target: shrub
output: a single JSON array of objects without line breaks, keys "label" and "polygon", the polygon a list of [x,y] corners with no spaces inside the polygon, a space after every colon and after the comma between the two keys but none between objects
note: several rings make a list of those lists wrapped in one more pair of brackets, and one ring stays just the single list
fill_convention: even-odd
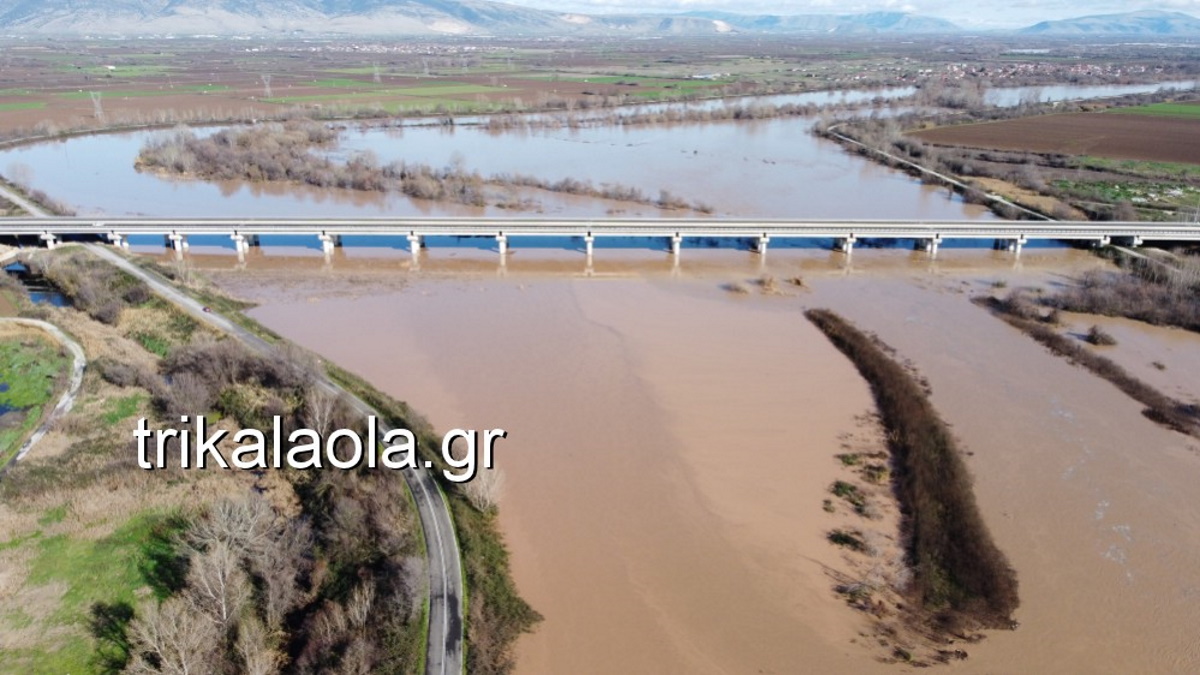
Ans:
[{"label": "shrub", "polygon": [[1097,346],[1112,346],[1117,344],[1116,339],[1110,334],[1105,331],[1098,325],[1093,325],[1089,330],[1085,339],[1091,344]]},{"label": "shrub", "polygon": [[915,574],[911,589],[926,609],[992,627],[1011,627],[1011,615],[1019,603],[1015,573],[993,540],[975,502],[971,480],[952,435],[937,414],[920,384],[872,338],[829,310],[809,310],[806,315],[855,365],[872,389],[887,435],[896,473],[895,490],[905,516],[906,556]]}]

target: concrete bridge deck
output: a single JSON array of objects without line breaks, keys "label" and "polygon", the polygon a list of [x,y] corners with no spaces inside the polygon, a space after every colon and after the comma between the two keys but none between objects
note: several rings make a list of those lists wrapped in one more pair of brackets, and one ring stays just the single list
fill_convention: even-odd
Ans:
[{"label": "concrete bridge deck", "polygon": [[158,235],[178,250],[186,248],[189,235],[229,235],[240,253],[264,235],[315,235],[329,252],[347,235],[407,236],[415,253],[428,237],[494,237],[501,253],[506,252],[510,239],[535,236],[582,237],[590,255],[597,237],[665,238],[677,255],[683,238],[735,238],[752,240],[759,251],[765,253],[771,238],[826,238],[836,240],[837,246],[848,253],[859,239],[914,239],[922,241],[931,253],[946,239],[994,239],[1019,252],[1022,245],[1033,239],[1138,244],[1144,241],[1200,241],[1200,224],[1183,223],[1016,221],[808,220],[684,218],[677,219],[567,218],[375,218],[331,219],[261,218],[146,218],[45,217],[0,219],[0,235],[37,236],[51,246],[64,237],[100,237],[121,245],[129,235]]}]

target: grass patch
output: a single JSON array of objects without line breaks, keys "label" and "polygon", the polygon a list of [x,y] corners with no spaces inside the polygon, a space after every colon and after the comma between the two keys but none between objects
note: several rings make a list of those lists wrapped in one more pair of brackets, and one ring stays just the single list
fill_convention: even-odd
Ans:
[{"label": "grass patch", "polygon": [[0,112],[26,110],[42,109],[45,108],[45,102],[41,101],[25,101],[23,102],[14,102],[0,103]]},{"label": "grass patch", "polygon": [[105,425],[112,426],[117,424],[135,415],[146,397],[141,393],[131,395],[127,397],[114,399],[109,400],[107,409],[101,418]]},{"label": "grass patch", "polygon": [[1165,102],[1139,106],[1108,109],[1107,113],[1114,114],[1127,114],[1172,117],[1200,120],[1200,104],[1194,103],[1169,103]]},{"label": "grass patch", "polygon": [[[115,99],[166,96],[185,94],[205,93],[221,91],[228,91],[229,87],[225,85],[179,85],[172,87],[164,87],[157,89],[135,90],[113,90],[95,89],[102,94],[102,101]],[[59,97],[70,100],[90,100],[92,90],[80,90],[82,91],[59,93]]]},{"label": "grass patch", "polygon": [[141,513],[126,521],[108,536],[95,540],[65,535],[40,538],[36,545],[38,552],[31,564],[26,584],[32,586],[63,584],[67,590],[57,599],[57,605],[41,623],[51,641],[39,648],[0,651],[0,673],[88,673],[97,671],[91,640],[55,635],[57,626],[70,626],[86,630],[93,607],[99,604],[114,605],[121,604],[134,605],[149,583],[145,574],[146,543],[154,540],[153,533],[164,528],[178,531],[184,521],[167,514]]},{"label": "grass patch", "polygon": [[897,473],[895,488],[903,512],[907,557],[915,575],[909,591],[947,627],[963,622],[990,627],[1012,627],[1011,614],[1018,606],[1017,579],[1004,554],[996,547],[976,505],[970,477],[954,439],[928,399],[923,387],[872,338],[829,310],[809,310],[806,315],[855,365],[872,389],[887,436]]},{"label": "grass patch", "polygon": [[42,337],[0,340],[0,409],[8,419],[0,434],[0,466],[6,465],[16,453],[22,441],[40,422],[45,405],[51,401],[69,365],[69,359],[61,353],[58,345]]}]

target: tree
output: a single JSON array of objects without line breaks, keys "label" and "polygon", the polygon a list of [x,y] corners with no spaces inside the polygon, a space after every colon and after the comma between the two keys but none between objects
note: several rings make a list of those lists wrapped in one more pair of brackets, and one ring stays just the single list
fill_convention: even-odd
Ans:
[{"label": "tree", "polygon": [[251,597],[251,588],[246,574],[241,565],[241,560],[234,549],[224,542],[215,542],[204,552],[192,558],[185,595],[197,610],[209,618],[215,627],[224,633],[232,627]]},{"label": "tree", "polygon": [[482,512],[486,512],[497,505],[504,483],[504,473],[499,469],[483,469],[478,472],[472,480],[464,484],[463,489],[466,496],[473,506]]},{"label": "tree", "polygon": [[220,671],[220,658],[218,654],[219,634],[216,626],[211,622],[198,617],[194,609],[185,598],[173,597],[158,605],[151,605],[132,624],[132,650],[135,655],[127,670],[131,673],[166,673],[172,675],[198,675]]},{"label": "tree", "polygon": [[253,617],[248,617],[240,622],[238,629],[238,636],[235,648],[242,667],[240,672],[246,675],[272,675],[277,672],[284,658],[271,644],[271,638],[266,628],[261,621]]}]

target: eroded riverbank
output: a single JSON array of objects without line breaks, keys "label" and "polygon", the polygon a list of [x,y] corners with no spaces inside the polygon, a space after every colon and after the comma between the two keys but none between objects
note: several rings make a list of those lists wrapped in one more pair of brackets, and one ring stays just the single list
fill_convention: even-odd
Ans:
[{"label": "eroded riverbank", "polygon": [[[1142,418],[1138,405],[1087,373],[1062,362],[967,300],[1000,279],[1011,285],[1055,282],[1066,272],[1100,264],[1084,254],[1057,251],[1027,256],[1021,268],[984,252],[945,257],[933,266],[898,251],[858,253],[850,271],[817,256],[800,263],[809,289],[787,296],[733,295],[720,284],[756,277],[757,269],[734,262],[685,269],[676,279],[655,263],[632,264],[616,279],[511,270],[504,279],[478,270],[414,275],[386,266],[369,274],[403,285],[366,287],[284,270],[222,272],[222,286],[264,303],[253,315],[268,326],[363,375],[426,413],[437,426],[505,426],[512,440],[498,460],[508,476],[501,509],[519,587],[547,620],[520,644],[518,672],[894,672],[854,639],[867,622],[833,593],[831,575],[848,568],[824,534],[842,521],[820,508],[838,471],[839,436],[862,428],[857,416],[872,408],[865,382],[800,315],[805,306],[830,306],[890,343],[931,381],[934,403],[964,443],[984,516],[1022,583],[1021,628],[965,647],[971,658],[955,668],[975,672],[1075,672],[1186,671],[1200,662],[1189,628],[1199,617],[1200,522],[1188,492],[1200,465],[1193,443]],[[786,260],[770,270],[784,279]]]}]

